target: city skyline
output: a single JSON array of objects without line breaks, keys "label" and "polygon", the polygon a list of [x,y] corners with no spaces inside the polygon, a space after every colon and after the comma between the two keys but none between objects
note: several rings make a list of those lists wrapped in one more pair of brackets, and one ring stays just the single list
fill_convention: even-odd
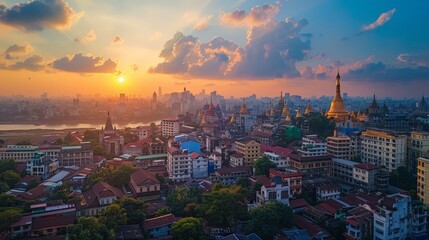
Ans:
[{"label": "city skyline", "polygon": [[254,93],[258,96],[278,96],[281,91],[306,97],[327,95],[332,97],[335,87],[335,76],[339,68],[342,79],[342,91],[352,96],[364,96],[421,97],[429,77],[429,51],[425,45],[429,40],[428,25],[425,21],[425,11],[429,3],[420,0],[412,4],[394,1],[346,3],[341,1],[269,1],[261,2],[239,1],[185,1],[173,4],[165,2],[127,2],[68,0],[38,0],[29,2],[8,0],[0,4],[0,72],[2,76],[2,95],[21,95],[38,96],[45,91],[51,96],[89,94],[116,95],[121,92],[148,97],[161,86],[164,92],[180,92],[185,87],[193,92],[217,90],[221,95],[239,97],[248,96]]}]

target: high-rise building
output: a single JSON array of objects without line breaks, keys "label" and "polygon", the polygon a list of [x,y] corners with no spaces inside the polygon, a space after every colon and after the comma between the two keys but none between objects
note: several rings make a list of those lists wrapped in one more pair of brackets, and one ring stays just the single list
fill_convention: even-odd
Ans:
[{"label": "high-rise building", "polygon": [[331,136],[327,137],[327,153],[334,156],[338,158],[347,159],[351,160],[354,155],[353,152],[352,139],[345,135],[338,135],[336,129],[334,132],[334,136]]},{"label": "high-rise building", "polygon": [[370,163],[374,164],[378,166],[384,166],[391,172],[399,167],[405,166],[406,152],[407,140],[407,136],[390,131],[386,130],[376,129],[368,129],[362,133],[361,137],[362,155],[362,161],[365,163]]},{"label": "high-rise building", "polygon": [[236,150],[238,153],[242,154],[243,158],[243,165],[246,166],[252,166],[254,161],[255,161],[259,158],[260,154],[260,143],[254,140],[245,140],[241,141],[237,141],[235,142]]},{"label": "high-rise building", "polygon": [[429,158],[419,157],[417,160],[417,196],[420,201],[427,205],[429,205]]},{"label": "high-rise building", "polygon": [[419,131],[413,131],[408,138],[407,147],[408,147],[407,158],[407,166],[410,171],[410,172],[415,173],[417,168],[417,158],[422,157],[428,158],[429,156],[429,132]]},{"label": "high-rise building", "polygon": [[163,119],[161,122],[161,132],[162,136],[168,137],[171,136],[175,136],[179,134],[179,130],[180,124],[179,119],[175,118],[171,118],[173,119]]},{"label": "high-rise building", "polygon": [[327,143],[319,138],[315,135],[305,135],[302,139],[302,144],[301,148],[298,149],[298,151],[301,155],[305,157],[316,156],[323,156],[327,155]]}]

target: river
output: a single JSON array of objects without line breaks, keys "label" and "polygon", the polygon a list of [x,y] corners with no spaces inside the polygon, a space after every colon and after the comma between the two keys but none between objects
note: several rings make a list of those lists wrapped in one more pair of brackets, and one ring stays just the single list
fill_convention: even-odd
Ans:
[{"label": "river", "polygon": [[[88,129],[86,128],[100,129],[105,126],[103,125],[105,124],[94,124],[84,123],[81,123],[77,124],[23,124],[0,124],[0,131],[23,130],[49,129],[55,130],[72,129]],[[128,123],[114,124],[114,126],[118,129],[124,129],[125,127],[129,127],[134,128],[139,126],[148,125],[152,122],[153,122],[158,125],[161,121],[159,120],[157,121],[144,122],[134,123]]]}]

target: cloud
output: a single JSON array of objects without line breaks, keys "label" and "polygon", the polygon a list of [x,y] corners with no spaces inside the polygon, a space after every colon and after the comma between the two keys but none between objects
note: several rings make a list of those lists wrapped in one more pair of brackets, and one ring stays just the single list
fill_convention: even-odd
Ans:
[{"label": "cloud", "polygon": [[225,25],[242,26],[257,26],[262,25],[272,20],[276,14],[280,11],[280,5],[278,1],[277,3],[273,5],[267,4],[260,6],[253,7],[247,14],[244,10],[236,10],[231,12],[223,13],[219,17],[221,23]]},{"label": "cloud", "polygon": [[399,57],[395,58],[400,62],[405,63],[409,63],[413,65],[420,66],[429,67],[429,55],[425,55],[411,54],[404,53],[397,56]]},{"label": "cloud", "polygon": [[370,62],[366,61],[366,62],[355,64],[345,75],[345,79],[355,80],[356,81],[367,81],[390,82],[404,82],[404,83],[412,81],[429,81],[429,67],[420,66],[416,67],[410,67],[400,68],[393,66],[387,65],[380,61],[374,62]]},{"label": "cloud", "polygon": [[208,23],[212,18],[214,16],[210,15],[209,16],[202,18],[198,21],[198,23],[194,26],[194,30],[198,30],[199,31],[204,30],[208,28]]},{"label": "cloud", "polygon": [[156,66],[149,69],[149,72],[153,73],[176,74],[212,78],[258,79],[265,79],[289,77],[300,77],[300,72],[295,68],[295,63],[303,60],[308,56],[311,49],[310,44],[310,39],[303,40],[300,36],[299,31],[309,23],[304,19],[297,22],[291,18],[280,22],[272,21],[260,26],[255,26],[249,29],[247,33],[247,42],[244,47],[240,47],[233,42],[218,37],[207,43],[202,43],[195,37],[190,35],[186,36],[179,32],[175,34],[173,38],[166,42],[159,56],[165,60],[161,63]]},{"label": "cloud", "polygon": [[130,66],[130,71],[135,72],[139,70],[139,66],[135,64],[134,64]]},{"label": "cloud", "polygon": [[123,44],[123,40],[118,36],[117,36],[112,40],[111,45],[115,46],[116,45],[121,45]]},{"label": "cloud", "polygon": [[89,31],[86,35],[82,37],[83,36],[77,36],[74,40],[74,42],[81,44],[82,44],[96,40],[96,34],[94,30],[93,29]]},{"label": "cloud", "polygon": [[362,31],[370,31],[382,26],[390,20],[393,15],[396,11],[396,9],[394,8],[382,14],[381,14],[376,21],[368,25],[366,25],[362,26]]},{"label": "cloud", "polygon": [[64,58],[57,59],[50,64],[51,67],[60,70],[69,72],[84,73],[117,73],[117,62],[110,59],[105,60],[103,57],[86,56],[80,53],[71,56],[63,57]]},{"label": "cloud", "polygon": [[27,44],[21,45],[16,44],[9,46],[4,52],[4,54],[5,58],[9,60],[18,58],[22,56],[26,55],[32,52],[33,51],[33,47],[31,45]]},{"label": "cloud", "polygon": [[19,61],[13,64],[9,65],[3,64],[5,63],[0,63],[0,69],[15,70],[20,70],[39,71],[45,69],[46,64],[42,57],[37,55],[34,55],[22,61]]},{"label": "cloud", "polygon": [[25,30],[26,31],[40,31],[45,28],[60,29],[68,28],[83,15],[83,12],[77,13],[72,9],[68,3],[63,0],[35,0],[17,4],[10,8],[5,5],[0,3],[0,23]]}]

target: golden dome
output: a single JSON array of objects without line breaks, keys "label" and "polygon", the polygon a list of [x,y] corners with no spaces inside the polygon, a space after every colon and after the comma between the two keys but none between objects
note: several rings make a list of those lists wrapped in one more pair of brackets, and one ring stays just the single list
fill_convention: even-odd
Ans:
[{"label": "golden dome", "polygon": [[248,111],[246,105],[244,97],[243,99],[242,106],[240,110],[240,114],[244,114],[242,115],[247,114],[248,114]]},{"label": "golden dome", "polygon": [[307,106],[304,113],[306,115],[310,114],[311,112],[310,100],[308,100]]},{"label": "golden dome", "polygon": [[286,115],[285,116],[289,115],[289,110],[286,104],[285,104],[282,111],[282,115]]},{"label": "golden dome", "polygon": [[295,117],[297,118],[301,118],[302,116],[300,108],[299,107]]},{"label": "golden dome", "polygon": [[340,77],[339,73],[337,73],[336,82],[336,94],[333,100],[332,100],[330,108],[326,115],[329,118],[334,118],[340,121],[344,121],[348,118],[349,114],[346,109],[343,100],[341,96],[340,85]]},{"label": "golden dome", "polygon": [[229,124],[231,124],[235,123],[236,119],[235,115],[234,113],[230,119]]}]

